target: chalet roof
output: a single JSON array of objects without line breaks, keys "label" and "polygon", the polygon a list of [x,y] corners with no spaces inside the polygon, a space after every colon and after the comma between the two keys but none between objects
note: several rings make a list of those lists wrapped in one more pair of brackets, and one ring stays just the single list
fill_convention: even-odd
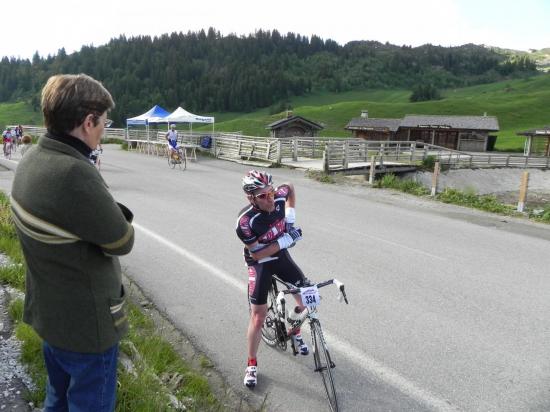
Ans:
[{"label": "chalet roof", "polygon": [[532,129],[525,131],[516,133],[518,134],[516,135],[529,136],[550,136],[550,126],[545,126],[541,128]]},{"label": "chalet roof", "polygon": [[306,119],[301,116],[290,116],[292,117],[285,118],[274,122],[268,125],[265,129],[272,129],[270,130],[278,129],[290,123],[297,122],[304,123],[314,129],[322,130],[324,127],[312,121]]},{"label": "chalet roof", "polygon": [[401,123],[401,119],[372,118],[358,117],[360,118],[354,118],[346,125],[345,129],[350,130],[368,130],[383,131],[388,130],[392,132],[397,131]]},{"label": "chalet roof", "polygon": [[482,130],[497,131],[499,130],[499,126],[497,118],[493,116],[456,116],[434,115],[406,115],[401,122],[399,126],[408,128],[415,127],[438,128],[467,129],[474,130]]}]

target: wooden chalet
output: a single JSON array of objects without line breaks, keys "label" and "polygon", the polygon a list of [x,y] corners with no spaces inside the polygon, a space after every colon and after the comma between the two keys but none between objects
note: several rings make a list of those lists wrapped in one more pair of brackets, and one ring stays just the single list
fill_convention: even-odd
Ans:
[{"label": "wooden chalet", "polygon": [[368,111],[363,111],[361,117],[352,119],[344,129],[353,131],[353,136],[370,140],[388,140],[419,141],[456,150],[467,151],[486,151],[492,149],[495,137],[488,136],[490,132],[495,132],[499,130],[498,118],[491,116],[455,116],[433,115],[407,115],[402,119],[384,119],[368,118]]},{"label": "wooden chalet", "polygon": [[323,129],[324,127],[312,121],[306,119],[301,116],[296,116],[292,115],[292,112],[288,112],[286,118],[279,120],[268,125],[266,128],[271,130],[271,137],[277,138],[281,138],[299,136],[315,137],[319,131]]},{"label": "wooden chalet", "polygon": [[541,128],[528,130],[526,131],[516,133],[518,135],[527,137],[524,148],[524,155],[529,156],[535,154],[540,154],[544,156],[550,156],[550,126],[546,126]]}]

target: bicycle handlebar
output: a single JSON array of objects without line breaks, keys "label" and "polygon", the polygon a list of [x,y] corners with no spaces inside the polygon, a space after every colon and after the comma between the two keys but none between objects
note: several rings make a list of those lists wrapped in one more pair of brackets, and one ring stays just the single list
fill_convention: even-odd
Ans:
[{"label": "bicycle handlebar", "polygon": [[[326,281],[315,284],[316,288],[321,288],[328,285],[335,284],[339,291],[338,299],[340,302],[344,300],[346,304],[349,304],[345,291],[345,287],[344,283],[336,279],[331,279]],[[277,280],[284,284],[288,289],[280,292],[277,298],[277,305],[282,304],[284,310],[284,294],[296,294],[300,293],[300,288],[291,286],[291,285],[277,278]],[[281,302],[278,301],[281,300]]]}]

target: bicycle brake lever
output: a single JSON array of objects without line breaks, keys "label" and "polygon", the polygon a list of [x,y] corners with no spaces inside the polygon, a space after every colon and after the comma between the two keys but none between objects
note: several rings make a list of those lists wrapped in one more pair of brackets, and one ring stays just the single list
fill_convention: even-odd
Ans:
[{"label": "bicycle brake lever", "polygon": [[349,304],[347,297],[345,293],[345,288],[344,284],[336,279],[334,279],[333,282],[337,287],[339,291],[337,298],[339,302],[342,302],[342,298],[344,300],[346,304]]}]

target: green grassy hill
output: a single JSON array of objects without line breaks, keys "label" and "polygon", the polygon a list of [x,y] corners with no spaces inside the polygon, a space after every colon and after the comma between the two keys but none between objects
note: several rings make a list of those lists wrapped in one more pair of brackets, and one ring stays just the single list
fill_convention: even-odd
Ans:
[{"label": "green grassy hill", "polygon": [[42,115],[40,112],[34,111],[30,105],[24,102],[18,102],[16,103],[0,103],[0,128],[4,129],[6,125],[25,124],[32,125],[43,124]]},{"label": "green grassy hill", "polygon": [[[497,117],[500,125],[496,147],[500,150],[523,150],[523,138],[516,136],[516,132],[550,124],[550,73],[535,77],[443,91],[443,100],[413,103],[408,102],[410,91],[400,90],[382,91],[384,90],[353,92],[338,94],[316,94],[291,100],[294,114],[303,116],[324,125],[321,135],[343,137],[351,134],[343,129],[351,118],[359,116],[362,109],[368,109],[370,117],[381,118],[398,118],[408,114],[473,115],[488,115]],[[245,114],[236,114],[232,119],[220,114],[214,114],[217,118],[216,129],[226,131],[242,130],[244,134],[263,136],[268,135],[265,125],[282,118],[283,114],[269,115],[267,109]]]},{"label": "green grassy hill", "polygon": [[[413,103],[407,101],[411,91],[401,90],[387,90],[357,91],[337,94],[319,93],[290,99],[294,114],[303,116],[325,126],[321,136],[347,137],[351,134],[343,129],[352,117],[358,117],[362,109],[367,109],[371,118],[399,118],[407,114],[478,115],[487,114],[498,118],[500,126],[496,147],[500,150],[523,150],[523,138],[516,136],[516,132],[550,124],[550,74],[544,74],[539,76],[465,88],[442,91],[443,100]],[[270,116],[268,108],[249,113],[210,113],[216,117],[216,131],[242,131],[244,135],[268,136],[268,132],[265,128],[268,124],[283,117],[283,113]],[[0,104],[0,125],[19,123],[26,124],[39,124],[41,118],[40,114],[31,110],[29,106],[23,103]],[[195,124],[194,130],[211,130],[209,126],[199,127]]]}]

